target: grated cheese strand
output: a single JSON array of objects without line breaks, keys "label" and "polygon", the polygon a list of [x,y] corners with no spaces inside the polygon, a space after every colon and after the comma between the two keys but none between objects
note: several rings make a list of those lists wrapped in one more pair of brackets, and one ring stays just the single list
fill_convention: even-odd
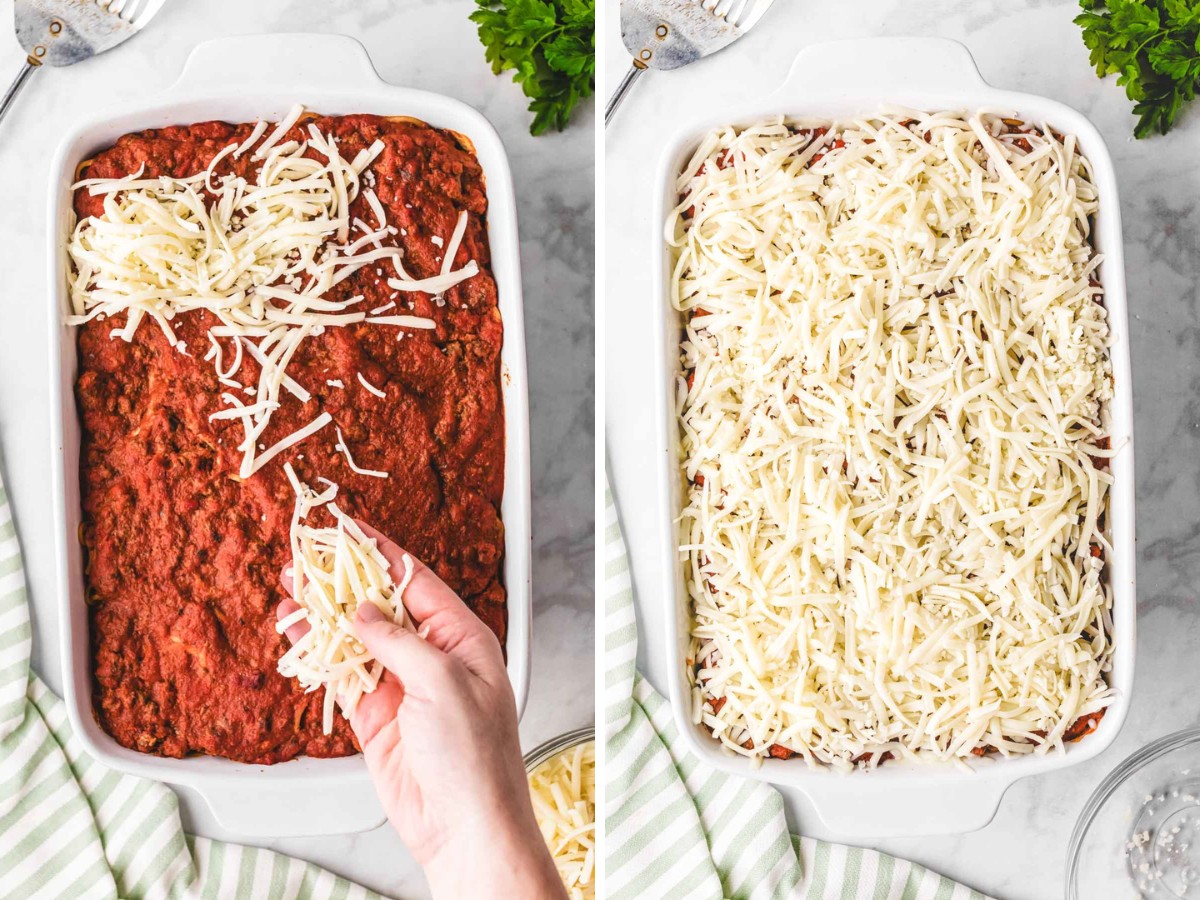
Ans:
[{"label": "grated cheese strand", "polygon": [[[383,671],[382,664],[375,660],[355,635],[354,624],[359,604],[373,602],[388,619],[410,629],[413,625],[403,604],[403,595],[415,570],[408,554],[403,555],[404,573],[399,584],[393,582],[388,561],[362,529],[333,502],[339,489],[332,483],[320,494],[301,482],[289,462],[283,464],[296,496],[291,528],[293,596],[300,608],[276,624],[279,634],[298,622],[307,622],[308,632],[279,659],[278,670],[283,676],[295,678],[308,693],[324,687],[323,733],[332,733],[335,703],[349,719],[363,694],[374,692]],[[333,527],[319,528],[304,523],[311,511],[324,505],[336,520]]]},{"label": "grated cheese strand", "polygon": [[676,258],[670,284],[672,304],[686,316],[677,404],[687,480],[680,533],[692,609],[693,714],[729,751],[759,760],[781,749],[841,769],[877,765],[886,754],[909,760],[968,760],[983,752],[1017,755],[1061,749],[1071,723],[1110,704],[1111,596],[1103,577],[1103,519],[1111,477],[1104,466],[1104,406],[1112,398],[1107,326],[1089,230],[1098,195],[1074,139],[984,113],[973,115],[890,109],[868,118],[830,123],[772,121],[708,134],[678,181],[681,200],[665,227]]},{"label": "grated cheese strand", "polygon": [[356,376],[361,386],[369,392],[380,398],[386,398],[386,392],[368,381],[359,371]]},{"label": "grated cheese strand", "polygon": [[335,449],[342,453],[346,461],[349,468],[356,473],[366,476],[381,478],[389,478],[389,473],[379,470],[372,470],[358,466],[353,459],[340,427],[335,426],[337,437],[337,441],[335,445]]}]

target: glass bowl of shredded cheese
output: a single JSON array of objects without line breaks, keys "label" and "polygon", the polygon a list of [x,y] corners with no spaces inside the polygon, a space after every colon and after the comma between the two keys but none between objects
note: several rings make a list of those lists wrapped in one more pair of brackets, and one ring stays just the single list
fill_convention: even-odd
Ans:
[{"label": "glass bowl of shredded cheese", "polygon": [[1089,900],[1103,896],[1107,900],[1170,900],[1200,897],[1200,729],[1192,729],[1165,736],[1128,757],[1099,784],[1080,815],[1071,838],[1067,864],[1067,900]]},{"label": "glass bowl of shredded cheese", "polygon": [[558,736],[530,751],[524,757],[536,819],[571,900],[592,900],[595,896],[596,842],[595,827],[595,728],[586,727]]}]

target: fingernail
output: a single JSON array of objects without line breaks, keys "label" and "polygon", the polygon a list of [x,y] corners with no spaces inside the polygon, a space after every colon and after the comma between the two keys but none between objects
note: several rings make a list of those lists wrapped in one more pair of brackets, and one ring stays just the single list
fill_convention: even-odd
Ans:
[{"label": "fingernail", "polygon": [[421,639],[426,639],[429,633],[430,629],[429,624],[422,624],[418,629],[417,634]]},{"label": "fingernail", "polygon": [[381,610],[373,602],[367,602],[359,606],[357,615],[360,620],[366,623],[383,622],[385,618]]}]

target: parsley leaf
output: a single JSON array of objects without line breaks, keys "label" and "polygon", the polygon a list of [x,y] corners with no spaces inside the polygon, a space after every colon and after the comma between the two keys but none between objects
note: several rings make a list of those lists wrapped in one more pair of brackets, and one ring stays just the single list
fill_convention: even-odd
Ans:
[{"label": "parsley leaf", "polygon": [[1166,134],[1175,123],[1182,109],[1194,100],[1200,84],[1200,0],[1079,0],[1082,11],[1074,20],[1081,28],[1091,63],[1100,77],[1115,75],[1131,101],[1138,119],[1133,133],[1140,139],[1154,132]]},{"label": "parsley leaf", "polygon": [[579,101],[593,95],[595,73],[595,0],[476,0],[477,8],[469,18],[476,24],[486,58],[495,74],[512,70],[514,80],[531,100],[529,110],[535,115],[529,131],[538,136],[550,129],[561,131],[567,126],[572,112]]}]

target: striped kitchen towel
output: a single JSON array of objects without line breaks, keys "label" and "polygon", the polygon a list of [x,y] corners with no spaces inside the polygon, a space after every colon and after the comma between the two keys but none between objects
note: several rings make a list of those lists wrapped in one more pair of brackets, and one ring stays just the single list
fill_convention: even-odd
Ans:
[{"label": "striped kitchen towel", "polygon": [[158,898],[186,900],[240,898],[363,900],[379,896],[313,865],[266,850],[184,835],[174,794],[162,784],[115,772],[87,756],[70,728],[63,703],[30,670],[31,631],[19,545],[7,495],[0,476],[0,897],[27,900],[92,900]]},{"label": "striped kitchen towel", "polygon": [[769,785],[724,774],[707,767],[686,749],[673,722],[670,706],[636,671],[637,627],[627,555],[612,494],[607,492],[605,522],[605,736],[604,881],[607,900],[718,900],[722,898],[821,900],[987,900],[981,894],[922,867],[878,852],[794,836],[788,832],[781,795]]}]

